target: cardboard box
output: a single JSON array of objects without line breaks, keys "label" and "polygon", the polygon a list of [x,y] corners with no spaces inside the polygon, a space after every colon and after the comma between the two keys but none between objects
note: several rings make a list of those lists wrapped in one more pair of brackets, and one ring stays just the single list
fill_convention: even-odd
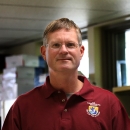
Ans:
[{"label": "cardboard box", "polygon": [[4,74],[0,74],[0,85],[2,83],[3,75]]},{"label": "cardboard box", "polygon": [[17,67],[17,77],[20,78],[33,78],[33,79],[38,76],[44,73],[44,68],[34,67]]},{"label": "cardboard box", "polygon": [[28,85],[22,84],[18,84],[18,91],[17,92],[18,96],[22,94],[24,94],[32,90],[33,88],[34,90],[34,86],[33,85],[29,85],[28,83]]}]

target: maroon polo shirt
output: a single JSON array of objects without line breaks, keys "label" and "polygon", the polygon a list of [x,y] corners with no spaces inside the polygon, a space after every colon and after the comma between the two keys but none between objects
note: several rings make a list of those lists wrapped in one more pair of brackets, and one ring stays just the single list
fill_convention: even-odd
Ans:
[{"label": "maroon polo shirt", "polygon": [[115,96],[114,94],[108,91],[98,87],[92,85],[85,77],[79,76],[78,78],[84,83],[82,89],[78,92],[74,94],[67,100],[66,94],[62,91],[58,90],[56,90],[51,86],[49,81],[49,77],[47,77],[46,82],[43,86],[38,87],[29,92],[18,97],[16,101],[11,108],[5,120],[2,130],[130,130],[130,121],[128,117],[124,108],[120,102]]}]

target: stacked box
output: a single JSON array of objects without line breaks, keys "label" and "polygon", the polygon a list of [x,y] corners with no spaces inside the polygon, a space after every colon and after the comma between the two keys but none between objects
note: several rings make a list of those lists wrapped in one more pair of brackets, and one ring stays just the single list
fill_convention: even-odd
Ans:
[{"label": "stacked box", "polygon": [[39,67],[41,67],[45,68],[46,67],[46,63],[42,56],[40,56],[38,57],[39,63]]},{"label": "stacked box", "polygon": [[0,85],[2,82],[3,74],[0,74]]},{"label": "stacked box", "polygon": [[[2,82],[4,87],[13,87],[13,86],[16,82],[18,86],[17,90],[18,88],[17,92],[18,90],[18,95],[19,95],[21,94],[19,93],[24,94],[22,93],[30,90],[37,86],[38,86],[44,83],[42,80],[42,83],[39,76],[43,74],[44,74],[44,68],[36,67],[38,68],[32,67],[16,67],[14,68],[8,68],[3,70],[3,78],[4,80]],[[23,87],[23,88],[20,87],[24,86]],[[26,86],[27,88],[24,87]]]},{"label": "stacked box", "polygon": [[0,102],[1,100],[2,95],[1,97],[2,94],[2,74],[0,74]]},{"label": "stacked box", "polygon": [[[5,61],[6,63],[6,67],[3,71],[3,79],[2,83],[5,89],[6,88],[12,88],[16,89],[14,91],[18,90],[17,91],[17,96],[18,96],[29,91],[35,87],[36,87],[44,83],[45,79],[43,76],[41,81],[41,75],[44,75],[45,75],[44,77],[46,77],[46,74],[47,71],[45,70],[46,66],[46,64],[42,57],[29,55],[12,55],[14,56],[10,56],[6,57]],[[17,90],[15,86],[16,86],[17,83]]]},{"label": "stacked box", "polygon": [[23,66],[34,67],[39,67],[39,60],[38,56],[28,55],[12,55],[14,56],[9,56],[5,58],[6,66],[6,68],[11,68],[19,66]]}]

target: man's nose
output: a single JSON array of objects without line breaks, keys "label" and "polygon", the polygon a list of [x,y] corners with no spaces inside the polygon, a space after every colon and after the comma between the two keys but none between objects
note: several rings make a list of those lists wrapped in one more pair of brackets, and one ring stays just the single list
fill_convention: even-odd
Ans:
[{"label": "man's nose", "polygon": [[68,50],[65,44],[62,44],[59,50],[61,52],[68,52]]}]

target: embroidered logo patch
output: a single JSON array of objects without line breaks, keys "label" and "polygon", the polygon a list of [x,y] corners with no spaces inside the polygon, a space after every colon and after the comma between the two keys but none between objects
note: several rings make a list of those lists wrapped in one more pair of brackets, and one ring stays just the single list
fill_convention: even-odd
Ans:
[{"label": "embroidered logo patch", "polygon": [[99,108],[100,104],[97,104],[94,102],[89,103],[91,102],[87,102],[89,105],[87,110],[86,108],[86,110],[89,116],[90,115],[93,117],[97,117],[100,113]]}]

